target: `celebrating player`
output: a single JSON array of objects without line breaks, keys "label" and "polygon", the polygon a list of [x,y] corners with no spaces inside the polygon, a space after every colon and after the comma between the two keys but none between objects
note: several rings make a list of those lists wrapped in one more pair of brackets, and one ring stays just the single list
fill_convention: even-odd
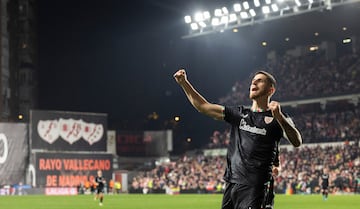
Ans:
[{"label": "celebrating player", "polygon": [[272,75],[264,71],[260,71],[255,74],[252,80],[250,87],[249,97],[252,101],[252,106],[249,108],[243,106],[233,107],[210,103],[194,88],[188,80],[184,69],[180,69],[174,75],[175,80],[182,88],[190,102],[199,112],[218,120],[223,120],[227,122],[231,125],[230,142],[227,152],[227,167],[224,175],[224,179],[227,184],[224,192],[222,204],[222,209],[260,209],[264,198],[265,184],[270,180],[272,172],[272,166],[275,159],[276,151],[281,137],[285,136],[293,146],[297,147],[301,145],[302,141],[301,135],[294,125],[290,118],[286,117],[281,110],[280,103],[275,101],[270,101],[271,96],[275,93],[275,89],[276,81]]}]

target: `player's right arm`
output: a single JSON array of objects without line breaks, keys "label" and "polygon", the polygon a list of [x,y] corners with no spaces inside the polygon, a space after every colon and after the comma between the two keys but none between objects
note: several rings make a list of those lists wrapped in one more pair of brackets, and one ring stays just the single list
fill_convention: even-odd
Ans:
[{"label": "player's right arm", "polygon": [[192,104],[194,108],[198,110],[199,112],[218,120],[223,120],[224,118],[224,106],[216,104],[210,103],[194,88],[188,80],[184,69],[179,69],[174,75],[174,77],[176,81],[182,88],[191,104]]}]

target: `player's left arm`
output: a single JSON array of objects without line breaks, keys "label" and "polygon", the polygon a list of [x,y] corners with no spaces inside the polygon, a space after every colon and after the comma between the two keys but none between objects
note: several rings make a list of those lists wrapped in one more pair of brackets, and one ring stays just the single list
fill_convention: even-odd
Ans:
[{"label": "player's left arm", "polygon": [[295,126],[291,119],[290,118],[286,118],[282,112],[281,111],[280,103],[275,101],[271,101],[269,104],[269,108],[272,112],[273,117],[277,120],[284,132],[285,138],[287,138],[290,143],[295,147],[299,147],[302,143],[302,139],[301,135],[299,131]]},{"label": "player's left arm", "polygon": [[272,170],[272,174],[275,178],[276,177],[278,176],[280,171],[281,171],[281,168],[279,156],[279,149],[277,146],[276,154],[273,164]]}]

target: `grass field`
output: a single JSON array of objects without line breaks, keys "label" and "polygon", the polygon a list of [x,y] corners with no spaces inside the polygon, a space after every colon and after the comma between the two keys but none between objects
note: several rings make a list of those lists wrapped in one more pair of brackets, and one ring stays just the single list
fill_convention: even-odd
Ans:
[{"label": "grass field", "polygon": [[[101,208],[98,204],[98,201],[94,200],[92,195],[66,196],[44,196],[38,195],[16,196],[0,196],[0,208],[3,209],[93,209],[97,208],[116,209],[220,209],[222,195],[176,195],[172,196],[166,195],[131,195],[126,194],[122,195],[105,195],[104,204]],[[294,195],[290,196],[284,195],[277,195],[275,201],[275,209],[360,209],[360,195],[346,195],[330,196],[327,201],[323,201],[321,195]]]}]

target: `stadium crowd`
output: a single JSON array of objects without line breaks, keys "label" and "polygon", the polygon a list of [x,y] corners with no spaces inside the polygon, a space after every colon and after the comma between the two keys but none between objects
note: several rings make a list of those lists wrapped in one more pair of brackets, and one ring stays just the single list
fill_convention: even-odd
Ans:
[{"label": "stadium crowd", "polygon": [[305,145],[302,149],[286,150],[288,149],[281,149],[279,158],[280,158],[281,171],[279,176],[276,179],[276,191],[279,193],[297,193],[306,194],[319,193],[321,189],[321,176],[325,169],[328,170],[330,185],[330,193],[345,193],[358,192],[358,187],[360,184],[360,149],[358,143],[350,143],[346,140],[343,145],[333,146],[335,145],[309,147]]},{"label": "stadium crowd", "polygon": [[[360,74],[359,55],[355,53],[347,54],[333,60],[326,60],[324,55],[304,55],[299,57],[295,57],[290,55],[285,55],[273,62],[269,62],[265,68],[277,78],[277,91],[273,97],[275,100],[282,101],[289,101],[306,99],[311,98],[326,97],[329,96],[349,94],[356,92],[360,92]],[[251,77],[249,76],[246,80],[236,81],[231,90],[227,95],[219,99],[219,103],[223,104],[232,105],[243,103],[248,100],[248,85],[250,82]]]},{"label": "stadium crowd", "polygon": [[[344,104],[340,101],[331,106],[324,108],[317,103],[317,107],[294,108],[291,112],[294,122],[302,134],[304,145],[297,149],[289,148],[285,145],[281,146],[279,157],[281,169],[279,174],[275,179],[275,189],[277,193],[296,194],[312,194],[321,192],[321,175],[328,171],[330,184],[330,193],[360,193],[360,146],[359,142],[360,136],[360,113],[356,104]],[[280,101],[290,101],[349,94],[360,92],[360,72],[359,55],[355,53],[346,54],[332,60],[327,60],[324,54],[310,54],[297,57],[285,55],[276,61],[267,63],[266,69],[276,76],[278,84],[278,90],[273,99]],[[202,153],[192,156],[184,156],[178,160],[170,163],[158,165],[152,170],[141,172],[136,176],[132,180],[129,192],[142,193],[166,193],[170,194],[179,193],[207,193],[222,192],[224,185],[222,178],[227,159],[223,156],[206,156]],[[219,99],[219,104],[234,105],[248,101],[248,91],[247,87],[251,77],[241,81],[237,81],[232,88],[231,92]],[[210,138],[210,142],[205,149],[224,149],[229,143],[229,130],[220,131],[215,130]],[[342,142],[341,145],[326,145],[330,142]],[[282,144],[286,144],[286,140],[282,140]]]},{"label": "stadium crowd", "polygon": [[216,157],[206,157],[200,154],[193,157],[185,156],[176,161],[156,166],[153,170],[144,172],[133,178],[130,190],[129,192],[142,193],[160,193],[175,194],[180,192],[183,193],[196,193],[217,192],[221,192],[223,187],[222,177],[225,166],[224,158],[220,156]]},{"label": "stadium crowd", "polygon": [[[281,166],[280,173],[276,178],[275,186],[277,193],[281,193],[292,194],[296,193],[307,194],[319,193],[321,188],[320,186],[321,178],[324,168],[328,169],[330,179],[330,193],[342,193],[359,192],[360,180],[360,151],[359,144],[345,142],[341,145],[333,146],[322,146],[318,145],[313,147],[307,146],[300,148],[291,150],[286,148],[281,148],[279,157]],[[222,192],[224,182],[222,179],[227,159],[223,156],[205,156],[202,154],[198,154],[192,157],[184,156],[178,160],[173,162],[160,165],[149,171],[142,172],[133,178],[129,193],[165,193],[169,194],[180,193],[218,193]]]},{"label": "stadium crowd", "polygon": [[[301,131],[303,138],[303,143],[316,143],[329,142],[346,141],[344,140],[352,141],[356,141],[360,139],[360,112],[357,108],[353,107],[351,109],[334,112],[313,112],[298,114],[292,118],[297,127]],[[225,129],[226,130],[222,131],[215,130],[210,137],[210,141],[206,148],[223,148],[227,146],[229,142],[229,130]],[[287,142],[284,140],[281,143],[283,144]]]}]

